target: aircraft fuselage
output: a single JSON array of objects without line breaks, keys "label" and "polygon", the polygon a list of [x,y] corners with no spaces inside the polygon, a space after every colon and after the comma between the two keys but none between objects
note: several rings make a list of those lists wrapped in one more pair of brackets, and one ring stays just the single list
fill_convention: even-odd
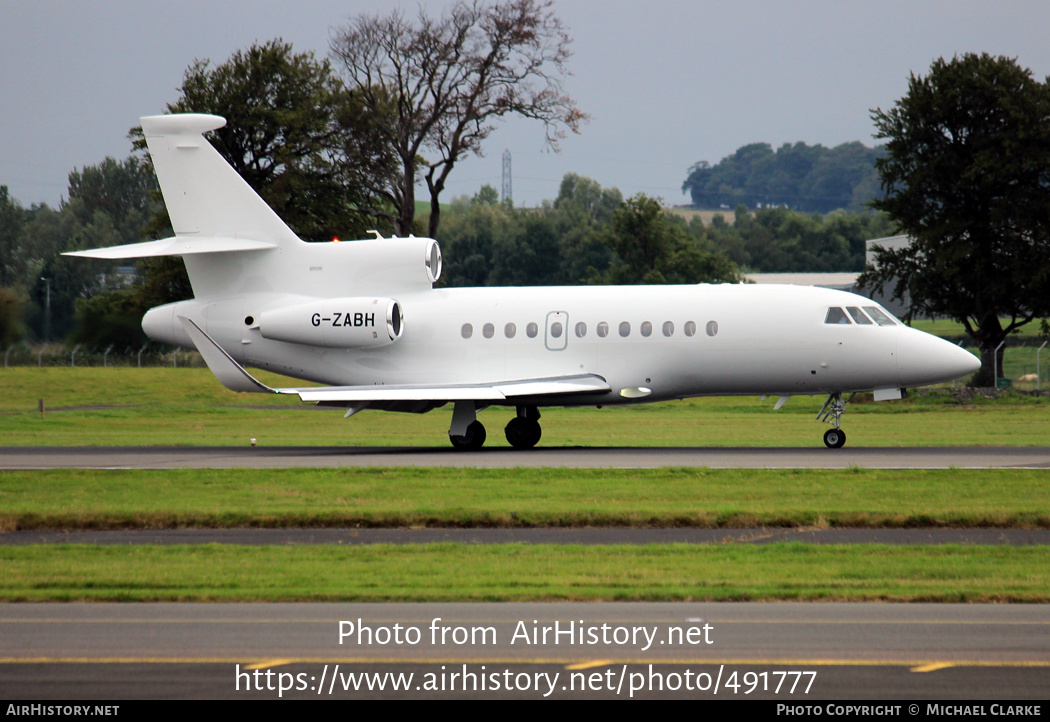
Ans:
[{"label": "aircraft fuselage", "polygon": [[838,291],[810,287],[699,284],[687,286],[553,287],[442,289],[419,290],[396,295],[405,324],[398,341],[374,348],[342,348],[299,344],[266,338],[259,322],[269,310],[300,306],[304,309],[299,322],[306,333],[322,325],[330,340],[344,333],[348,339],[370,321],[378,328],[383,320],[350,308],[325,314],[310,311],[309,298],[284,294],[248,294],[233,299],[193,300],[153,309],[143,326],[154,339],[195,348],[174,320],[179,314],[191,317],[240,363],[310,381],[339,386],[421,384],[454,384],[595,374],[607,380],[614,393],[565,399],[557,405],[613,404],[708,395],[821,394],[925,385],[949,380],[973,368],[973,356],[947,342],[899,324],[826,323],[829,308],[877,306],[870,299]]}]

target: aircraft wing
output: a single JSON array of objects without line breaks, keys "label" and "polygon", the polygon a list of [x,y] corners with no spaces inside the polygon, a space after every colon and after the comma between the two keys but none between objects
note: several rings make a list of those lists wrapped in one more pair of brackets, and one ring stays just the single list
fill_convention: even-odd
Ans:
[{"label": "aircraft wing", "polygon": [[276,389],[277,393],[297,393],[303,401],[314,402],[417,401],[455,401],[459,400],[496,401],[526,397],[608,393],[611,389],[604,379],[596,375],[578,375],[562,377],[512,380],[481,384],[457,385],[390,385],[313,387]]},{"label": "aircraft wing", "polygon": [[611,389],[605,379],[593,374],[585,374],[548,378],[507,380],[481,384],[336,386],[272,388],[254,378],[191,319],[179,315],[180,320],[210,369],[219,381],[233,391],[297,394],[303,402],[345,402],[350,403],[404,401],[456,401],[460,400],[497,401],[528,397],[610,393]]}]

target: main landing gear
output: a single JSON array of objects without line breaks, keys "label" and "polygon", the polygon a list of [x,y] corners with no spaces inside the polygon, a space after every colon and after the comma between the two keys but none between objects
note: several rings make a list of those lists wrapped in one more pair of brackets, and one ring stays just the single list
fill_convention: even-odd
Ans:
[{"label": "main landing gear", "polygon": [[457,450],[466,451],[478,450],[482,447],[487,437],[487,433],[484,426],[476,420],[468,425],[465,434],[461,435],[449,435],[450,441]]},{"label": "main landing gear", "polygon": [[827,430],[824,435],[824,442],[827,447],[835,449],[842,447],[846,441],[846,435],[840,428],[841,417],[847,404],[856,394],[851,394],[847,399],[843,400],[839,391],[829,395],[817,416],[818,421],[833,424],[835,428]]},{"label": "main landing gear", "polygon": [[517,411],[517,416],[510,421],[505,428],[505,435],[509,443],[516,449],[523,450],[533,448],[541,438],[542,431],[539,422],[540,414],[538,408],[534,406],[518,406]]},{"label": "main landing gear", "polygon": [[[449,432],[449,440],[456,450],[471,451],[480,449],[486,441],[487,433],[482,423],[476,419],[477,407],[473,401],[457,401],[454,408],[452,422]],[[536,406],[517,406],[517,416],[506,425],[505,432],[507,440],[514,448],[523,450],[533,448],[541,438],[542,432],[539,422],[540,412]]]}]

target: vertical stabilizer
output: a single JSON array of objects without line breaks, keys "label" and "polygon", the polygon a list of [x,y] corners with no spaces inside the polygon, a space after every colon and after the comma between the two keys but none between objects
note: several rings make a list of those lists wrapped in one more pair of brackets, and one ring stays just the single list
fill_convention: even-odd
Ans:
[{"label": "vertical stabilizer", "polygon": [[270,242],[281,247],[302,243],[294,233],[239,175],[203,136],[204,132],[223,127],[227,121],[219,116],[201,114],[176,114],[141,118],[141,124],[176,236],[239,238]]}]

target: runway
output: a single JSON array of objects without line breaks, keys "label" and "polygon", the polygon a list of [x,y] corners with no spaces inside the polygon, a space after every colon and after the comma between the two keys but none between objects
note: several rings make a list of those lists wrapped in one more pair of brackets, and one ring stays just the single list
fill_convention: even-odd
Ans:
[{"label": "runway", "polygon": [[[475,698],[646,698],[814,700],[1043,700],[1050,671],[1050,605],[747,603],[606,603],[390,604],[0,604],[0,687],[7,698],[42,700],[77,699]],[[445,448],[258,447],[0,448],[0,469],[125,468],[254,468],[412,466],[623,468],[699,466],[711,468],[1050,468],[1050,447],[866,448],[541,448],[526,452],[497,448],[462,454]],[[832,543],[1046,545],[1048,530],[851,529],[564,529],[294,529],[235,529],[122,532],[20,532],[0,535],[0,544],[362,544],[415,542],[637,544],[666,542],[763,544],[781,541]],[[650,629],[655,641],[644,648],[628,639],[590,644],[510,642],[521,624],[527,629]],[[444,644],[426,637],[437,618],[442,629],[494,629],[494,642],[457,644],[451,630]],[[372,630],[372,643],[339,643],[340,620]],[[376,634],[414,628],[422,635],[415,643],[382,642]],[[711,644],[696,641],[705,625],[710,625]],[[695,637],[671,639],[672,627]]]},{"label": "runway", "polygon": [[458,452],[449,447],[244,447],[0,447],[0,470],[71,468],[122,469],[340,467],[379,467],[402,466],[497,468],[534,467],[593,468],[654,468],[663,467],[840,469],[854,467],[878,469],[931,469],[1050,468],[1050,447],[866,447],[831,450],[826,448],[674,447],[609,447],[537,448],[525,452],[501,447],[472,452]]},{"label": "runway", "polygon": [[[294,686],[279,694],[284,697],[547,698],[579,697],[826,699],[1045,699],[1050,660],[1050,605],[651,603],[426,603],[422,604],[0,604],[0,687],[8,698],[278,698],[278,680]],[[412,674],[413,682],[401,690],[354,688],[363,675]],[[478,689],[487,682],[510,686],[514,688]],[[427,675],[445,685],[426,689]],[[691,677],[696,689],[683,689]]]}]

